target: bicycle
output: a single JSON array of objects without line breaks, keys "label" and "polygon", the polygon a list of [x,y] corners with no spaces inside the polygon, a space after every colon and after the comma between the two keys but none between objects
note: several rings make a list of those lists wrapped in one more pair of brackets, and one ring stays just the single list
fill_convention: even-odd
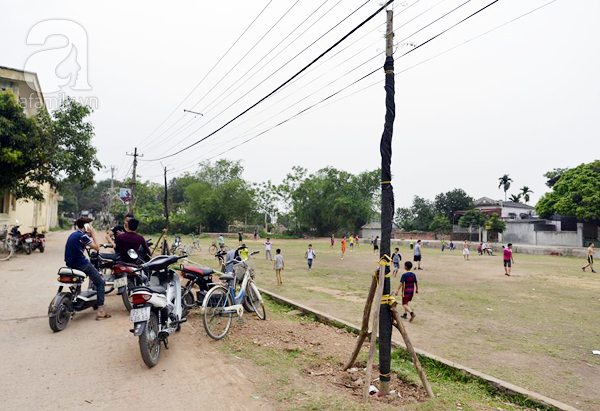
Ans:
[{"label": "bicycle", "polygon": [[225,252],[230,251],[231,248],[225,244],[218,244],[217,242],[213,242],[211,246],[209,247],[208,251],[211,255],[216,256],[217,252],[222,251],[220,252]]},{"label": "bicycle", "polygon": [[200,241],[200,237],[194,234],[191,235],[191,239],[192,241],[191,246],[193,249],[193,250],[201,252],[202,247],[201,246]]},{"label": "bicycle", "polygon": [[[241,323],[244,310],[244,299],[245,297],[260,320],[266,320],[266,311],[263,299],[252,277],[252,273],[248,264],[248,259],[243,260],[234,260],[239,266],[238,272],[244,271],[242,283],[239,291],[236,295],[236,274],[227,274],[220,277],[222,283],[214,285],[208,292],[203,300],[201,312],[203,316],[203,321],[204,327],[208,335],[215,340],[219,340],[225,337],[229,332],[233,315],[235,313]],[[250,255],[255,255],[259,251],[254,251]]]},{"label": "bicycle", "polygon": [[10,259],[15,252],[15,248],[13,240],[9,233],[8,227],[5,226],[4,230],[0,234],[0,261],[4,261]]}]

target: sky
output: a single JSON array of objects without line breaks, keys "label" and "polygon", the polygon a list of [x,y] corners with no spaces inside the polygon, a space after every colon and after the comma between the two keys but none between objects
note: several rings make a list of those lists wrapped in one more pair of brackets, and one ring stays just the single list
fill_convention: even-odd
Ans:
[{"label": "sky", "polygon": [[[314,172],[328,166],[355,173],[380,167],[379,145],[385,113],[383,79],[385,12],[381,12],[300,75],[293,82],[211,136],[182,153],[156,161],[208,136],[277,88],[376,11],[382,3],[362,0],[231,0],[224,8],[220,2],[178,1],[167,2],[140,1],[116,2],[44,1],[10,2],[2,6],[3,23],[0,27],[0,65],[37,72],[49,108],[66,95],[93,106],[94,144],[104,168],[96,179],[110,178],[110,167],[115,165],[117,179],[130,174],[134,147],[141,155],[138,172],[142,179],[161,182],[163,165],[168,168],[169,178],[194,171],[199,161],[223,159],[242,160],[247,181],[280,183],[295,164]],[[460,22],[494,0],[408,0],[394,2],[396,98],[392,167],[396,206],[409,206],[415,194],[432,200],[438,193],[462,187],[471,197],[503,198],[498,179],[508,173],[513,180],[509,195],[526,185],[533,191],[532,204],[547,190],[543,174],[556,167],[573,167],[599,158],[600,61],[598,51],[600,2],[589,0],[557,0],[517,20],[510,21],[545,4],[551,0],[499,0],[467,20]],[[316,103],[302,115],[291,117]],[[185,113],[184,108],[204,115]],[[355,82],[375,69],[374,74]]]}]

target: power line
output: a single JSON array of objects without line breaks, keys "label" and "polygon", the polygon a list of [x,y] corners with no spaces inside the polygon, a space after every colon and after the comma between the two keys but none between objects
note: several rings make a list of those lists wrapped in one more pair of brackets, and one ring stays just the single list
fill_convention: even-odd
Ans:
[{"label": "power line", "polygon": [[141,141],[138,145],[139,146],[160,128],[177,110],[204,81],[216,67],[231,50],[251,27],[267,8],[271,4],[273,0],[269,0],[269,1],[266,5],[243,32],[240,35],[229,48],[221,57],[212,67],[209,71],[196,85],[188,94],[163,121],[159,125],[159,126],[152,131],[145,139]]},{"label": "power line", "polygon": [[210,137],[261,103],[270,97],[303,72],[336,47],[365,24],[372,19],[389,5],[395,1],[393,0],[389,0],[375,12],[362,22],[345,35],[303,68],[275,89],[248,108],[227,122],[216,130],[201,139],[182,149],[172,154],[151,160],[152,161],[157,161],[174,156],[194,146]]},{"label": "power line", "polygon": [[[343,88],[330,95],[282,121],[252,137],[220,153],[206,159],[209,160],[222,155],[249,142],[270,131],[288,122],[320,104],[328,100],[357,83],[364,80],[381,69],[381,66]],[[407,52],[401,55],[397,60],[409,54],[415,50],[427,44],[462,23],[483,11],[500,0],[495,0],[441,32]],[[552,0],[552,1],[534,10],[508,22],[474,38],[480,37],[500,27],[518,19],[557,0]],[[365,87],[365,89],[373,86],[373,85]]]},{"label": "power line", "polygon": [[[278,72],[295,59],[303,53],[321,39],[357,12],[364,6],[370,2],[367,0],[361,5],[351,13],[326,32],[318,38],[276,70],[264,79],[258,84],[248,91],[242,96],[234,101],[234,102],[224,109],[220,111],[217,115],[212,118],[200,127],[179,141],[166,151],[176,147],[179,144],[186,140],[194,134],[217,118],[236,103],[266,81],[267,80],[276,73]],[[334,8],[337,4],[336,3],[329,11]],[[198,102],[196,105],[200,103]]]}]

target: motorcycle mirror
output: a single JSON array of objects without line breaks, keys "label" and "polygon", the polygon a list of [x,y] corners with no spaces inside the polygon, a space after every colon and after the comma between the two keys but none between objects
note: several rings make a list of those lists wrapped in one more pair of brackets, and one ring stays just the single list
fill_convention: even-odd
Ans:
[{"label": "motorcycle mirror", "polygon": [[127,251],[127,253],[130,258],[136,260],[138,259],[138,255],[135,250],[131,249]]},{"label": "motorcycle mirror", "polygon": [[18,219],[15,220],[15,225],[18,226],[20,225],[20,223]]}]

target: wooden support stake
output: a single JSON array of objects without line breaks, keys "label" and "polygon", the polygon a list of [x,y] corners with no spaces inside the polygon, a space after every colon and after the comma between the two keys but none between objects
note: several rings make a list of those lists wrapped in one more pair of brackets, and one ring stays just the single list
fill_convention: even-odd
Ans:
[{"label": "wooden support stake", "polygon": [[363,344],[366,338],[370,335],[369,330],[369,322],[373,299],[377,288],[377,276],[373,275],[372,277],[372,281],[367,298],[363,314],[362,324],[358,340],[355,348],[350,358],[344,367],[344,371],[349,369],[354,363],[359,354]]},{"label": "wooden support stake", "polygon": [[[371,382],[371,373],[373,364],[375,347],[377,341],[379,318],[379,309],[375,309],[373,314],[372,331],[370,341],[370,347],[367,365],[363,391],[363,402],[368,402],[369,393],[369,389]],[[381,265],[379,269],[379,277],[375,299],[376,302],[380,303],[382,298],[384,286],[385,274],[385,265]]]},{"label": "wooden support stake", "polygon": [[400,317],[395,305],[391,309],[392,314],[395,322],[394,325],[400,332],[404,340],[407,350],[410,354],[418,374],[427,393],[430,398],[436,398],[432,390],[426,375],[423,370],[419,360],[412,344]]}]

